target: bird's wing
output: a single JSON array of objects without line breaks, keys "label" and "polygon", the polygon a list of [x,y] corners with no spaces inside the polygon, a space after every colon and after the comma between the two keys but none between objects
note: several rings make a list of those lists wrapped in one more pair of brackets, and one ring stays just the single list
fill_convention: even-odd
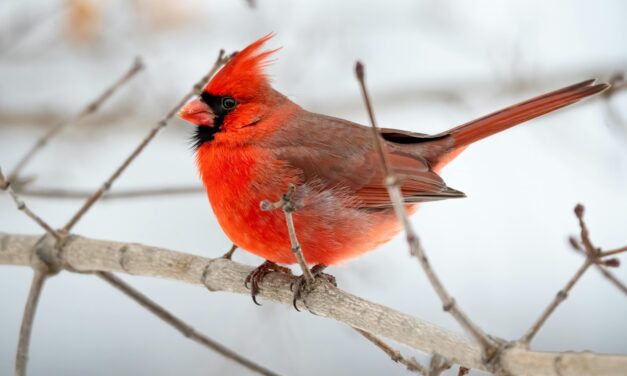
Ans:
[{"label": "bird's wing", "polygon": [[[299,117],[298,124],[287,124],[277,135],[272,145],[276,158],[299,170],[304,183],[309,183],[327,189],[334,188],[347,191],[355,200],[355,206],[361,208],[386,208],[392,205],[384,183],[385,175],[377,152],[373,145],[371,129],[345,120],[309,113],[308,116]],[[425,159],[390,142],[386,142],[389,162],[392,169],[400,178],[403,197],[405,203],[414,203],[458,197],[464,197],[463,193],[447,187],[442,178],[432,171]]]}]

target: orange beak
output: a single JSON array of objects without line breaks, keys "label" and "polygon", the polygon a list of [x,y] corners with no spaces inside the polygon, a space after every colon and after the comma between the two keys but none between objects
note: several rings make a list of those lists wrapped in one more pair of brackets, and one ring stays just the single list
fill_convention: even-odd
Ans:
[{"label": "orange beak", "polygon": [[213,126],[214,122],[214,114],[208,105],[198,98],[189,102],[184,106],[181,109],[178,114],[181,119],[199,126]]}]

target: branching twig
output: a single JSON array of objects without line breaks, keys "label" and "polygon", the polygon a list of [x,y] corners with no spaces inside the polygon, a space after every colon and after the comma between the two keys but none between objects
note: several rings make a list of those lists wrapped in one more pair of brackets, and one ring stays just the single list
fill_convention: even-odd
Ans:
[{"label": "branching twig", "polygon": [[72,118],[66,121],[62,122],[51,128],[42,136],[35,143],[25,154],[19,161],[14,169],[9,175],[8,180],[12,182],[16,182],[21,171],[32,158],[46,145],[48,141],[62,130],[69,125],[80,121],[89,115],[97,111],[105,101],[109,98],[122,86],[145,67],[140,59],[136,57],[130,69],[112,85],[103,92],[76,115]]},{"label": "branching twig", "polygon": [[17,209],[23,212],[34,221],[48,233],[56,239],[60,241],[60,237],[56,230],[55,230],[42,219],[28,208],[26,204],[19,198],[12,188],[10,180],[6,180],[0,167],[0,189],[4,190],[9,194],[16,205]]},{"label": "branching twig", "polygon": [[63,232],[69,233],[74,226],[82,217],[105,192],[109,190],[112,185],[115,181],[162,129],[167,126],[168,122],[186,102],[194,96],[200,94],[204,85],[215,73],[224,64],[230,59],[232,55],[224,57],[224,50],[220,50],[217,58],[213,66],[205,76],[193,86],[193,89],[182,98],[177,105],[170,110],[163,119],[160,120],[155,127],[151,129],[142,141],[113,173],[102,185],[99,189],[90,196],[76,213],[66,224],[63,228]]},{"label": "branching twig", "polygon": [[291,250],[298,262],[306,282],[307,286],[310,286],[314,279],[313,275],[307,265],[299,242],[297,238],[296,232],[293,221],[292,214],[296,209],[292,199],[296,187],[292,184],[289,184],[287,193],[282,196],[281,199],[275,202],[270,202],[267,200],[263,200],[260,204],[261,211],[270,211],[281,207],[285,215],[287,227],[291,245]]},{"label": "branching twig", "polygon": [[278,375],[272,371],[267,369],[240,355],[236,352],[196,331],[195,329],[172,314],[143,294],[133,288],[111,273],[105,272],[98,272],[95,274],[122,292],[181,333],[186,337],[191,339],[231,360],[236,362],[254,372],[264,375]]},{"label": "branching twig", "polygon": [[[580,239],[586,259],[582,265],[568,282],[563,289],[559,291],[555,297],[545,309],[540,316],[529,329],[517,342],[524,346],[528,346],[530,342],[557,307],[567,298],[568,294],[581,277],[589,268],[593,264],[600,266],[599,259],[605,255],[600,249],[594,246],[589,237],[589,231],[583,219],[584,209],[583,205],[577,204],[574,211],[579,223],[580,229]],[[571,238],[571,243],[576,249],[580,248],[577,242]],[[614,250],[609,253],[605,252],[606,256],[615,254],[623,250]]]},{"label": "branching twig", "polygon": [[46,270],[42,268],[35,268],[30,289],[24,311],[19,336],[19,340],[16,355],[15,372],[17,376],[22,376],[26,374],[26,371],[32,327],[41,291],[48,274]]},{"label": "branching twig", "polygon": [[405,231],[411,254],[417,257],[424,271],[443,304],[443,309],[451,314],[466,331],[480,344],[484,351],[486,358],[490,359],[494,356],[498,348],[490,338],[476,325],[467,316],[457,305],[431,267],[424,251],[421,246],[418,238],[407,216],[401,193],[399,180],[390,167],[383,147],[366,87],[364,77],[364,69],[363,64],[357,62],[355,69],[374,134],[373,139],[382,163],[386,177],[384,182],[390,196],[395,212]]}]

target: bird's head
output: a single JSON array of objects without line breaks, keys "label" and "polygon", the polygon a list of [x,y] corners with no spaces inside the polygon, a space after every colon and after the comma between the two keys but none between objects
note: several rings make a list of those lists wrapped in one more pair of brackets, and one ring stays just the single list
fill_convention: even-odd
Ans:
[{"label": "bird's head", "polygon": [[[211,141],[219,134],[236,132],[242,134],[243,128],[252,126],[259,122],[269,113],[270,109],[282,96],[272,89],[263,68],[269,64],[268,57],[278,50],[261,51],[262,45],[274,35],[269,34],[254,42],[238,53],[214,76],[204,88],[201,95],[187,103],[179,112],[180,118],[198,126],[194,138],[195,146],[199,147],[206,142]],[[232,133],[229,137],[238,137]]]}]

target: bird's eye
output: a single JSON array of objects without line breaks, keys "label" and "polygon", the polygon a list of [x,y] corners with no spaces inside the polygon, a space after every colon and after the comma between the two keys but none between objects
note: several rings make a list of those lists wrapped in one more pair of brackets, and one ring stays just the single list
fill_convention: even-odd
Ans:
[{"label": "bird's eye", "polygon": [[227,110],[231,110],[235,107],[237,103],[236,100],[230,97],[223,97],[222,100],[221,105],[223,109]]}]

